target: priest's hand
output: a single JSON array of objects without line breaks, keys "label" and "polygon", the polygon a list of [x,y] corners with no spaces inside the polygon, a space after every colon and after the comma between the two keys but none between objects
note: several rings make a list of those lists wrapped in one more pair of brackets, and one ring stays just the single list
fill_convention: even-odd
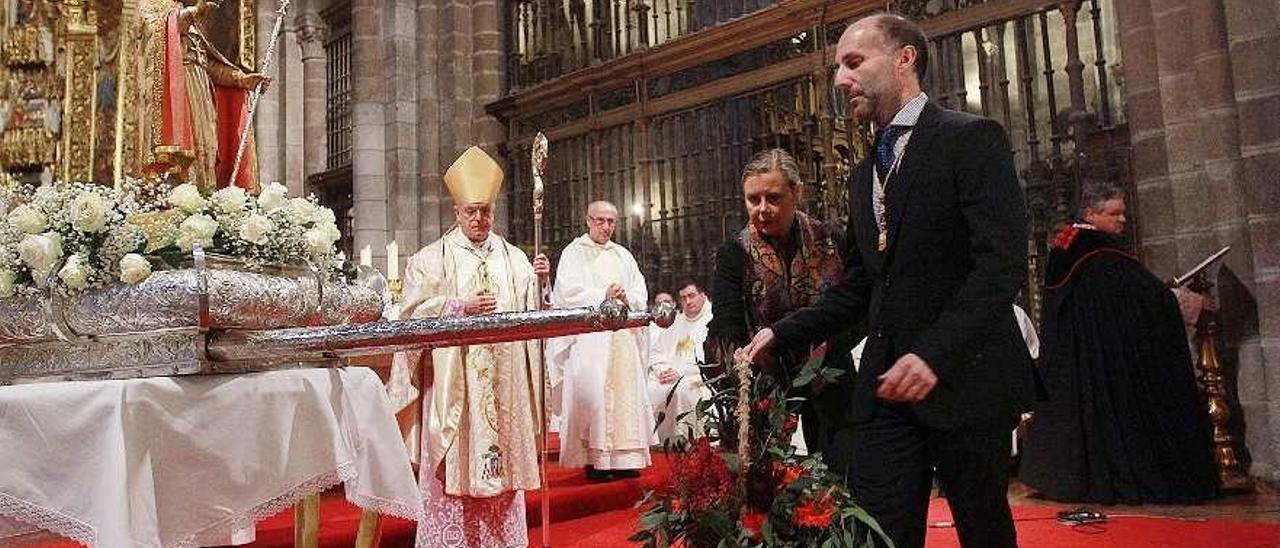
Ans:
[{"label": "priest's hand", "polygon": [[674,383],[681,377],[673,368],[666,368],[659,372],[658,377],[659,384],[668,385]]},{"label": "priest's hand", "polygon": [[616,284],[610,284],[606,289],[606,298],[621,300],[621,301],[626,302],[626,297],[625,290],[620,285]]},{"label": "priest's hand", "polygon": [[908,353],[900,358],[887,372],[879,376],[880,385],[876,392],[877,397],[887,400],[902,402],[917,402],[923,400],[931,391],[937,383],[937,377],[925,361],[916,354]]},{"label": "priest's hand", "polygon": [[550,263],[545,254],[538,254],[532,262],[533,270],[536,275],[540,277],[547,277],[550,273]]},{"label": "priest's hand", "polygon": [[464,314],[467,316],[472,316],[489,314],[495,312],[497,307],[496,297],[490,294],[470,296],[464,300]]}]

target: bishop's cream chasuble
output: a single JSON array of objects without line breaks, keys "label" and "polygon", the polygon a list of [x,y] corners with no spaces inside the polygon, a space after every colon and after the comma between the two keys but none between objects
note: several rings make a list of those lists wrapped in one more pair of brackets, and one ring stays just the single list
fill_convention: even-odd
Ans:
[{"label": "bishop's cream chasuble", "polygon": [[[522,490],[539,488],[537,445],[541,378],[536,341],[530,341],[434,349],[431,358],[428,379],[422,393],[428,400],[426,417],[422,417],[422,482],[427,504],[427,521],[419,527],[419,546],[499,546],[522,545],[526,534]],[[531,265],[524,253],[493,233],[483,244],[475,245],[456,229],[412,256],[407,263],[401,318],[419,318],[462,315],[462,299],[479,294],[495,295],[499,312],[522,311],[535,307],[535,280]],[[394,403],[404,404],[414,392],[411,381],[425,357],[423,351],[398,353],[389,387]]]}]

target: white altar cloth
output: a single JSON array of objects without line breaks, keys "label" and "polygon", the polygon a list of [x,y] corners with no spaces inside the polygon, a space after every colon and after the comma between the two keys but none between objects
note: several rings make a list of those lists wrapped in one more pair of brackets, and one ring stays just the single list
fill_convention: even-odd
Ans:
[{"label": "white altar cloth", "polygon": [[291,370],[239,375],[0,386],[0,544],[43,528],[93,547],[166,547],[223,544],[252,540],[253,523],[287,508],[303,498],[343,482],[349,502],[380,513],[419,521],[424,505],[382,383],[371,369],[352,368]]}]

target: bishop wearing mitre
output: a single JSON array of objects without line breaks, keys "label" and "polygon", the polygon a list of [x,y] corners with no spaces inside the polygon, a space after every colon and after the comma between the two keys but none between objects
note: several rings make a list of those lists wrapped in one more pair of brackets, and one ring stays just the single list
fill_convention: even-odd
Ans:
[{"label": "bishop wearing mitre", "polygon": [[[535,340],[434,349],[429,357],[422,351],[397,354],[389,387],[394,401],[404,404],[417,383],[426,402],[422,424],[420,481],[426,505],[425,519],[417,530],[417,547],[459,546],[490,547],[526,546],[527,538],[523,490],[539,488],[537,449],[541,396],[540,358]],[[479,147],[471,147],[445,172],[444,181],[451,196],[457,223],[441,238],[411,256],[406,266],[401,318],[458,317],[537,309],[536,277],[550,272],[546,258],[540,255],[531,263],[523,251],[493,232],[494,205],[505,177],[499,165]],[[419,369],[426,374],[421,383],[407,382]]]}]

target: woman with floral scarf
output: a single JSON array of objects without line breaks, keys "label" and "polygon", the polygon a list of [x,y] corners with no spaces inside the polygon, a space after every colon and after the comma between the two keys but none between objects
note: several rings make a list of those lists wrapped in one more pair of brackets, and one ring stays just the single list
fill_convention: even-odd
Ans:
[{"label": "woman with floral scarf", "polygon": [[[711,297],[715,314],[708,327],[706,355],[711,363],[729,364],[733,349],[745,346],[756,332],[799,308],[811,305],[842,270],[841,255],[832,236],[821,222],[797,210],[802,188],[798,167],[793,157],[783,149],[773,149],[756,154],[745,167],[742,175],[744,202],[749,218],[749,224],[720,246],[716,255]],[[806,401],[802,409],[806,445],[812,450],[819,449],[816,407],[812,401]],[[848,336],[831,343],[826,366],[850,370]],[[796,359],[782,362],[782,371],[794,370]]]}]

